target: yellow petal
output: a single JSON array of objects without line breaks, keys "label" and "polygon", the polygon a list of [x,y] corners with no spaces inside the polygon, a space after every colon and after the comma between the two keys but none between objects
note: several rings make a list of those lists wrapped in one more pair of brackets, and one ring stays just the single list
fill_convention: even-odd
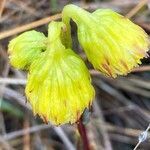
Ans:
[{"label": "yellow petal", "polygon": [[90,76],[88,71],[83,61],[78,57],[74,54],[72,50],[66,49],[58,59],[59,54],[55,53],[49,55],[46,53],[38,59],[31,65],[30,72],[28,76],[28,80],[26,88],[26,94],[32,106],[33,110],[35,114],[39,114],[42,118],[53,123],[53,124],[58,125],[66,123],[73,123],[77,121],[86,107],[87,109],[91,104],[94,94],[94,90],[91,84],[90,80]]},{"label": "yellow petal", "polygon": [[[131,71],[135,67],[141,64],[141,58],[148,56],[147,53],[150,43],[148,36],[144,31],[144,30],[137,25],[133,23],[128,19],[117,13],[111,10],[107,9],[99,9],[92,13],[90,13],[74,5],[67,5],[63,11],[63,20],[67,25],[67,31],[71,27],[68,25],[69,19],[74,19],[72,20],[76,22],[78,30],[78,36],[79,42],[83,48],[87,56],[89,61],[93,64],[94,68],[97,69],[107,76],[115,77],[118,75],[125,75]],[[68,40],[70,39],[68,35]]]},{"label": "yellow petal", "polygon": [[145,33],[143,29],[133,23],[128,19],[110,10],[104,9],[100,10],[96,10],[92,15],[93,17],[93,20],[90,25],[86,27],[82,24],[82,25],[78,27],[78,34],[79,40],[86,53],[89,60],[93,65],[96,69],[100,70],[103,73],[108,76],[115,77],[118,75],[125,75],[131,71],[134,67],[139,66],[137,65],[142,63],[140,59],[147,56],[147,53],[149,45],[148,35]]},{"label": "yellow petal", "polygon": [[71,49],[66,49],[60,42],[60,29],[63,24],[61,23],[52,22],[49,27],[49,33],[51,33],[48,39],[49,39],[50,45],[44,53],[37,59],[32,63],[30,69],[29,68],[28,80],[26,88],[26,94],[30,103],[31,103],[34,113],[39,115],[43,119],[46,121],[49,121],[55,125],[59,125],[67,123],[75,123],[79,119],[85,108],[89,108],[92,102],[94,95],[94,91],[93,87],[91,83],[89,72],[84,63],[79,56],[74,53]]}]

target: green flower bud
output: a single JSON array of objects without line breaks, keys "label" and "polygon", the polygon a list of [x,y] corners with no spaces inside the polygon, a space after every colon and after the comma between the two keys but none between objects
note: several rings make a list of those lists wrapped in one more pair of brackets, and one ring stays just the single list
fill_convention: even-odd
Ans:
[{"label": "green flower bud", "polygon": [[[142,62],[139,60],[147,55],[149,44],[148,35],[138,26],[133,23],[128,19],[119,14],[108,9],[100,9],[92,13],[90,13],[74,5],[69,5],[64,8],[63,13],[63,22],[66,23],[68,32],[69,32],[70,28],[69,22],[71,17],[76,23],[78,28],[78,38],[81,45],[85,51],[89,61],[93,64],[94,68],[98,69],[104,74],[108,76],[115,77],[118,75],[125,75],[129,72],[135,67]],[[68,40],[71,44],[71,39],[68,35]]]},{"label": "green flower bud", "polygon": [[36,60],[34,60],[29,69],[28,80],[26,88],[26,94],[28,99],[32,106],[34,114],[37,114],[43,119],[47,122],[49,121],[55,125],[59,125],[67,123],[75,123],[79,119],[85,108],[89,108],[92,102],[94,95],[94,90],[91,84],[90,76],[89,72],[84,63],[79,56],[74,53],[71,49],[66,49],[64,45],[62,45],[61,38],[61,33],[65,26],[62,22],[51,22],[49,26],[48,34],[48,43],[46,51],[41,54]]},{"label": "green flower bud", "polygon": [[28,31],[18,36],[12,40],[10,42],[8,46],[8,51],[11,65],[19,69],[28,69],[29,65],[30,67],[31,62],[35,60],[41,53],[41,52],[46,50],[47,39],[44,34],[33,30],[32,31]]}]

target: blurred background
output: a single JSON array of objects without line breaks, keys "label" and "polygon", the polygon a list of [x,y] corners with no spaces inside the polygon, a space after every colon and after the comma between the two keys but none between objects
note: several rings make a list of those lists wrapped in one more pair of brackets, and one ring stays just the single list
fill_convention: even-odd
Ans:
[{"label": "blurred background", "polygon": [[[26,72],[17,70],[10,66],[7,51],[8,42],[18,34],[28,30],[34,29],[43,32],[47,35],[47,24],[54,19],[60,19],[60,15],[54,16],[53,15],[60,13],[63,8],[66,4],[73,3],[92,11],[99,8],[110,8],[126,16],[139,25],[149,34],[150,32],[150,1],[146,0],[38,0],[0,0],[0,150],[76,150],[74,149],[82,150],[82,144],[76,125],[66,125],[59,127],[54,127],[51,125],[47,125],[37,116],[33,116],[30,106],[26,101],[24,90],[26,82]],[[108,78],[103,76],[94,70],[87,60],[86,57],[78,43],[76,32],[76,26],[72,21],[72,35],[74,39],[74,48],[81,56],[85,61],[91,72],[93,84],[96,90],[96,95],[91,114],[90,121],[86,126],[91,149],[92,150],[132,150],[137,145],[139,136],[142,142],[137,149],[142,150],[150,150],[150,138],[149,133],[140,135],[145,129],[149,130],[150,116],[150,58],[146,58],[142,60],[142,65],[138,68],[134,69],[132,73],[125,77],[119,77],[115,79]]]}]

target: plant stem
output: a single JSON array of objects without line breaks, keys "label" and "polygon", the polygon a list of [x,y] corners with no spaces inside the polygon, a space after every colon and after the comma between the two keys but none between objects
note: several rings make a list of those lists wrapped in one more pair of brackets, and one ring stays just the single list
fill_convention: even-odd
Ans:
[{"label": "plant stem", "polygon": [[86,129],[84,125],[81,120],[80,118],[79,121],[77,125],[78,129],[79,132],[83,143],[83,146],[84,150],[90,150],[89,141],[87,135]]}]

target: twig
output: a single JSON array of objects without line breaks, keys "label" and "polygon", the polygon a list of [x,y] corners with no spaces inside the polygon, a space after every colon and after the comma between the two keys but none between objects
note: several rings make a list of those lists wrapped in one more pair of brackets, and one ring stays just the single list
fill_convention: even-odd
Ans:
[{"label": "twig", "polygon": [[112,95],[118,99],[119,101],[127,106],[129,105],[135,107],[136,110],[137,108],[137,112],[141,114],[145,117],[146,120],[150,120],[150,115],[149,111],[146,111],[144,110],[136,104],[132,102],[118,91],[114,88],[104,82],[100,80],[95,80],[94,83],[99,87],[111,95]]},{"label": "twig", "polygon": [[145,65],[147,66],[143,66],[133,69],[132,73],[133,72],[139,72],[150,71],[150,65]]},{"label": "twig", "polygon": [[51,125],[41,124],[43,125],[38,125],[28,128],[16,131],[9,133],[8,133],[1,137],[5,140],[11,140],[18,137],[25,135],[23,134],[27,134],[31,133],[29,134],[43,130],[45,130],[51,128]]},{"label": "twig", "polygon": [[[11,78],[4,78],[0,77],[0,84],[8,84],[21,85],[25,85],[26,83],[26,79]],[[143,66],[133,69],[132,73],[133,72],[139,72],[150,71],[150,66],[148,65],[144,66]],[[93,75],[98,75],[101,73],[99,71],[92,69],[90,69],[90,73]]]},{"label": "twig", "polygon": [[7,84],[20,85],[25,85],[26,83],[26,79],[22,79],[12,78],[4,78],[0,77],[0,84]]},{"label": "twig", "polygon": [[55,132],[56,132],[61,139],[68,149],[69,150],[75,150],[75,148],[68,138],[66,134],[64,132],[60,127],[54,127]]},{"label": "twig", "polygon": [[32,29],[33,28],[43,25],[51,21],[56,20],[61,18],[61,14],[60,13],[49,17],[44,18],[40,20],[36,21],[33,22],[25,25],[23,25],[19,27],[17,27],[13,29],[6,31],[0,33],[0,39],[4,39],[5,38],[21,32]]},{"label": "twig", "polygon": [[[116,141],[120,143],[124,143],[128,145],[131,144],[132,144],[132,145],[136,143],[134,139],[132,138],[134,137],[131,137],[119,134],[111,133],[109,133],[109,135],[112,141]],[[121,150],[122,150],[122,149],[121,148]]]},{"label": "twig", "polygon": [[112,150],[112,148],[109,136],[107,132],[107,130],[103,115],[103,114],[100,107],[99,106],[99,105],[95,99],[94,104],[94,108],[98,116],[100,117],[101,121],[100,125],[101,129],[101,132],[103,136],[104,140],[105,149],[108,150]]},{"label": "twig", "polygon": [[[18,137],[22,136],[26,134],[37,132],[39,131],[48,129],[52,127],[51,125],[41,124],[43,125],[39,125],[32,127],[21,130],[16,131],[6,134],[3,136],[1,137],[5,140],[11,140]],[[62,140],[66,146],[67,146],[68,150],[75,150],[74,146],[72,144],[65,133],[64,132],[60,127],[53,127],[53,128],[58,135]]]},{"label": "twig", "polygon": [[[41,125],[33,127],[32,127],[28,129],[17,131],[13,132],[9,134],[4,135],[4,137],[7,141],[8,140],[18,137],[19,136],[25,135],[23,134],[27,133],[25,134],[29,133],[38,132],[36,131],[41,130],[49,128],[51,126],[45,125]],[[53,129],[57,132],[58,136],[59,136],[67,147],[69,147],[69,145],[72,145],[70,148],[67,149],[71,150],[75,150],[76,149],[72,149],[73,145],[72,144],[65,133],[64,132],[65,131],[61,131],[59,131],[63,129],[59,128],[59,130],[57,127],[53,127]],[[16,94],[18,93],[16,92],[7,88],[4,89],[8,91],[7,94],[12,92],[13,91],[13,95],[18,98],[19,96],[19,98],[18,102],[23,106],[30,110],[31,110],[31,107],[28,105],[24,105],[26,104],[22,102],[24,101],[25,103],[25,101],[24,97],[19,94],[20,93]],[[63,132],[63,137],[62,136],[62,132]],[[68,141],[68,143],[65,143],[66,142]],[[67,139],[69,140],[66,140]]]},{"label": "twig", "polygon": [[11,101],[12,98],[15,99],[16,102],[25,108],[29,110],[31,110],[31,106],[27,103],[25,103],[26,101],[25,97],[21,94],[20,93],[15,91],[16,90],[10,89],[12,88],[5,87],[4,90],[4,97],[9,98]]},{"label": "twig", "polygon": [[[144,132],[141,130],[130,128],[125,128],[118,126],[113,125],[106,123],[105,128],[106,126],[106,129],[110,132],[118,133],[124,135],[129,136],[133,138],[137,138],[141,132]],[[98,123],[100,124],[101,123],[101,119]]]},{"label": "twig", "polygon": [[14,150],[9,144],[7,141],[5,141],[0,135],[0,149],[3,150]]},{"label": "twig", "polygon": [[[0,39],[3,39],[13,35],[24,31],[29,30],[34,28],[45,24],[53,20],[56,20],[61,18],[61,13],[48,17],[44,18],[37,21],[35,21],[31,23],[21,26],[17,27],[13,29],[11,29],[7,31],[1,32],[0,35]],[[116,3],[112,2],[114,3],[102,2],[104,3],[99,3],[101,4],[97,3],[95,5],[95,3],[88,5],[84,6],[87,8],[92,9],[90,8],[95,9],[100,7],[105,8],[111,7],[110,8],[118,7],[123,4],[121,3],[123,2],[118,3],[118,2]],[[135,1],[130,2],[132,1],[125,1],[124,4],[125,5],[127,6],[132,4],[133,5],[137,4],[138,2],[138,0],[133,0]],[[76,4],[80,6],[82,5],[79,3],[74,3]]]},{"label": "twig", "polygon": [[7,0],[1,0],[0,3],[0,17],[1,19],[2,12],[3,12],[6,1]]},{"label": "twig", "polygon": [[[150,65],[143,65],[145,66],[141,66],[133,69],[132,72],[139,72],[150,71]],[[101,73],[99,71],[92,69],[90,69],[90,73],[93,75],[99,75]]]},{"label": "twig", "polygon": [[[25,133],[23,137],[23,150],[30,150],[30,134],[29,133]],[[26,117],[24,121],[24,129],[29,129],[30,124],[29,123],[29,119]]]},{"label": "twig", "polygon": [[[5,126],[4,118],[2,112],[0,111],[0,130],[3,131],[2,134],[5,134],[6,131]],[[4,89],[6,85],[5,84],[1,84],[0,87],[0,108],[1,110],[2,101],[3,99]],[[2,73],[3,76],[6,77],[8,76],[9,70],[10,68],[8,63],[8,61],[5,65],[4,69]],[[3,56],[7,58],[7,56],[5,52],[3,53],[4,55]]]},{"label": "twig", "polygon": [[138,3],[140,4],[138,4],[128,13],[127,13],[126,17],[129,18],[133,17],[144,5],[149,1],[147,0],[142,0]]}]

